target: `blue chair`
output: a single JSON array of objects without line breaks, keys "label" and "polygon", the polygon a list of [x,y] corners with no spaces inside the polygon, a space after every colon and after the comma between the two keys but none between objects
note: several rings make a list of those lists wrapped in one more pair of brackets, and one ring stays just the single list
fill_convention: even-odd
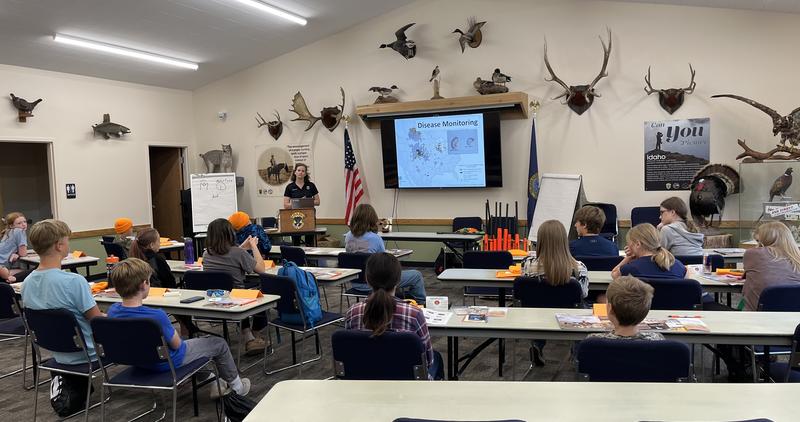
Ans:
[{"label": "blue chair", "polygon": [[[505,269],[514,264],[512,255],[506,251],[466,251],[463,256],[463,268],[476,269]],[[506,297],[501,298],[500,293],[501,289],[493,287],[468,287],[464,287],[463,298],[465,304],[466,297],[472,297],[474,305],[477,297],[486,296],[498,298],[501,302],[505,302]],[[512,297],[511,292],[506,292],[506,296]]]},{"label": "blue chair", "polygon": [[[229,273],[222,271],[207,271],[187,271],[184,275],[183,281],[185,289],[205,291],[215,289],[230,291],[234,288],[234,282],[232,277]],[[223,323],[223,338],[230,342],[227,320],[204,318],[199,318],[191,317],[194,322]],[[217,334],[202,330],[199,331],[203,333],[213,335]]]},{"label": "blue chair", "polygon": [[455,217],[452,221],[452,232],[465,228],[473,228],[480,231],[483,227],[483,222],[481,217]]},{"label": "blue chair", "polygon": [[648,283],[655,289],[651,305],[651,309],[658,310],[687,310],[702,309],[702,288],[699,282],[693,279],[643,279],[641,280]]},{"label": "blue chair", "polygon": [[343,299],[347,298],[348,308],[349,306],[349,300],[351,297],[355,298],[357,303],[361,299],[366,299],[372,291],[366,282],[365,275],[366,261],[372,255],[368,253],[352,253],[346,252],[337,255],[337,267],[342,268],[357,269],[361,270],[356,279],[351,282],[351,287],[345,290],[344,284],[340,295],[340,310],[342,310]]},{"label": "blue chair", "polygon": [[[800,312],[800,285],[778,285],[766,287],[760,294],[757,309],[758,311],[771,312]],[[751,362],[753,370],[754,382],[758,382],[759,375],[757,363],[757,358],[765,355],[765,346],[759,345],[755,345],[751,347],[746,347],[751,356]],[[770,346],[769,351],[770,355],[792,355],[792,347]]]},{"label": "blue chair", "polygon": [[[691,265],[704,264],[703,259],[703,255],[676,255],[675,258],[685,265]],[[717,254],[709,254],[708,256],[711,263],[712,271],[715,271],[719,268],[724,268],[724,256]]]},{"label": "blue chair", "polygon": [[261,225],[264,229],[273,228],[277,228],[277,218],[275,217],[262,217],[260,221]]},{"label": "blue chair", "polygon": [[101,235],[102,242],[111,243],[113,243],[115,236],[111,235],[103,235],[102,237]]},{"label": "blue chair", "polygon": [[360,380],[428,380],[428,374],[425,346],[422,341],[415,333],[407,332],[385,332],[379,336],[373,336],[371,331],[353,330],[338,330],[332,334],[332,351],[334,363],[334,375],[337,379]]},{"label": "blue chair", "polygon": [[586,266],[588,271],[611,271],[623,260],[622,256],[617,255],[615,256],[582,256],[574,257],[575,260],[580,261]]},{"label": "blue chair", "polygon": [[793,342],[791,349],[791,354],[788,362],[773,362],[769,364],[770,374],[773,380],[777,382],[790,382],[795,383],[800,382],[800,323],[795,330]]},{"label": "blue chair", "polygon": [[[30,334],[35,355],[34,366],[34,422],[36,421],[36,415],[38,407],[38,389],[41,369],[52,373],[73,375],[87,378],[87,390],[85,411],[85,420],[89,421],[89,415],[92,380],[101,370],[101,363],[97,360],[91,361],[87,348],[86,342],[80,327],[73,313],[64,309],[54,309],[36,310],[26,307],[23,311],[25,324]],[[71,365],[58,363],[53,357],[42,361],[41,349],[62,353],[82,353],[88,363]]]},{"label": "blue chair", "polygon": [[577,355],[579,376],[585,380],[607,382],[675,382],[688,381],[693,380],[690,349],[686,344],[675,341],[620,340],[590,337],[580,342]]},{"label": "blue chair", "polygon": [[[260,274],[261,290],[264,294],[276,295],[281,297],[276,303],[277,317],[268,319],[268,325],[281,329],[289,331],[291,336],[292,364],[275,370],[269,370],[267,357],[274,354],[274,346],[269,328],[267,332],[269,337],[268,346],[265,350],[263,369],[265,374],[269,375],[299,366],[299,375],[302,375],[302,365],[319,360],[322,356],[322,350],[320,346],[319,330],[330,325],[344,321],[344,317],[340,314],[322,311],[322,319],[314,324],[307,323],[304,314],[298,306],[299,300],[294,280],[286,277],[269,274]],[[314,335],[316,350],[316,355],[308,360],[304,360],[305,341],[310,333]],[[281,319],[282,314],[297,314],[301,316],[302,324],[289,323]],[[296,335],[300,335],[301,349],[298,363],[296,346],[297,344]]]},{"label": "blue chair", "polygon": [[280,246],[281,255],[282,259],[293,262],[299,266],[308,266],[305,252],[302,248],[292,246],[284,245]]},{"label": "blue chair", "polygon": [[121,246],[117,244],[111,242],[107,242],[103,241],[101,243],[105,250],[108,257],[109,256],[114,255],[122,260],[127,259],[127,251]]},{"label": "blue chair", "polygon": [[649,206],[647,207],[634,207],[631,212],[631,227],[644,223],[649,223],[657,227],[660,223],[660,206]]},{"label": "blue chair", "polygon": [[514,297],[522,307],[535,308],[579,308],[583,306],[582,297],[582,289],[577,279],[571,278],[569,282],[563,285],[555,286],[549,284],[543,276],[527,277],[529,276],[521,276],[514,279]]},{"label": "blue chair", "polygon": [[27,355],[28,333],[25,327],[23,319],[15,310],[20,308],[16,295],[12,286],[4,282],[0,282],[0,343],[24,338],[23,345],[22,367],[13,371],[0,375],[0,380],[23,372],[23,387],[26,388],[26,381],[27,369],[33,368],[27,366]]},{"label": "blue chair", "polygon": [[[164,338],[161,328],[158,323],[149,318],[118,318],[96,317],[90,321],[99,361],[103,363],[103,388],[101,388],[101,404],[104,397],[105,388],[144,389],[154,391],[172,391],[173,422],[177,421],[177,389],[191,379],[193,389],[192,393],[195,416],[198,416],[197,386],[195,375],[210,364],[215,375],[213,382],[219,383],[218,370],[210,357],[200,358],[176,368],[170,356],[168,340]],[[112,364],[130,366],[110,377],[105,367]],[[162,372],[144,369],[166,362],[170,370]],[[157,407],[157,400],[151,409],[135,418],[137,419],[155,411]],[[105,418],[104,405],[101,405],[101,419]],[[162,421],[166,413],[166,408],[160,417]]]},{"label": "blue chair", "polygon": [[604,224],[599,234],[615,243],[619,230],[618,228],[617,211],[615,204],[605,203],[587,203],[584,205],[591,205],[599,208],[604,212],[606,219]]}]

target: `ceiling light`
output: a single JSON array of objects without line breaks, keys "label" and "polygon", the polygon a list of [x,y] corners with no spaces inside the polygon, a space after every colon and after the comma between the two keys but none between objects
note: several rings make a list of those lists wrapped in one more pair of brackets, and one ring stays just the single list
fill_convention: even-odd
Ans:
[{"label": "ceiling light", "polygon": [[82,47],[85,48],[124,56],[188,69],[194,70],[198,70],[198,64],[187,61],[123,47],[73,37],[60,34],[55,34],[53,38],[55,42]]},{"label": "ceiling light", "polygon": [[255,0],[234,0],[240,3],[260,10],[282,18],[298,24],[304,27],[307,23],[307,20],[302,17],[271,5]]}]

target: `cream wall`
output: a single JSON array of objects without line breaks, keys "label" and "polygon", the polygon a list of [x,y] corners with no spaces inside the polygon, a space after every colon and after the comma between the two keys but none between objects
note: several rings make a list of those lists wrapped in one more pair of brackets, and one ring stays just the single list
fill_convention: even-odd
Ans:
[{"label": "cream wall", "polygon": [[[589,1],[514,1],[440,0],[420,1],[194,91],[194,108],[198,150],[218,148],[220,143],[233,143],[237,172],[248,179],[239,193],[240,207],[258,216],[273,215],[282,200],[256,198],[254,145],[274,142],[264,128],[258,129],[253,118],[257,110],[267,117],[276,107],[284,118],[285,128],[280,143],[313,143],[316,158],[312,173],[323,197],[317,216],[336,218],[343,217],[343,129],[330,133],[319,125],[304,133],[305,122],[288,122],[294,116],[288,110],[293,93],[300,89],[314,112],[338,102],[339,85],[348,93],[346,112],[353,115],[355,105],[371,103],[376,97],[366,91],[370,86],[398,84],[402,101],[430,98],[428,78],[435,64],[442,68],[442,95],[450,97],[473,95],[472,83],[477,75],[487,79],[495,67],[512,76],[511,90],[522,91],[543,102],[537,121],[540,172],[581,173],[585,178],[585,189],[589,200],[617,203],[621,219],[628,217],[633,206],[658,204],[668,193],[643,191],[643,121],[710,116],[711,120],[711,160],[736,166],[737,138],[745,138],[752,147],[766,151],[775,141],[767,115],[733,99],[709,99],[711,94],[734,93],[756,99],[784,113],[797,107],[795,82],[798,65],[795,40],[800,39],[800,15],[675,6]],[[531,121],[511,120],[502,123],[504,184],[502,189],[399,192],[398,218],[445,218],[461,215],[482,215],[484,199],[525,202]],[[543,37],[547,34],[551,61],[559,76],[570,84],[589,83],[598,72],[603,54],[597,37],[608,27],[613,31],[613,51],[608,70],[610,76],[596,86],[602,97],[581,117],[551,98],[561,93],[557,84],[544,82]],[[395,192],[383,188],[379,130],[370,130],[355,118],[350,130],[372,200],[380,215],[390,215]],[[643,78],[649,65],[653,66],[652,84],[665,88],[687,85],[689,77],[687,61],[697,70],[697,89],[672,117],[659,107],[656,96],[645,96]],[[471,14],[486,22],[483,45],[462,54],[452,30],[463,27]],[[418,56],[407,61],[393,51],[377,49],[379,43],[391,41],[395,30],[408,22],[418,22],[407,34],[418,44]],[[731,198],[724,219],[738,219],[737,201]],[[204,168],[195,154],[190,166],[194,171]],[[223,109],[230,115],[223,123],[215,115]]]},{"label": "cream wall", "polygon": [[[193,127],[192,94],[188,91],[167,89],[12,66],[0,65],[0,94],[14,93],[29,100],[44,99],[34,111],[34,116],[25,123],[18,123],[15,110],[8,99],[0,126],[0,138],[4,141],[52,141],[55,173],[55,215],[68,223],[73,231],[78,231],[112,227],[114,218],[127,215],[137,224],[151,224],[149,184],[148,145],[187,145],[191,154],[195,154],[195,132]],[[104,113],[110,113],[112,121],[128,126],[132,132],[119,140],[113,138],[107,141],[92,134],[91,125],[101,122]],[[77,199],[66,199],[65,183],[77,183]]]}]

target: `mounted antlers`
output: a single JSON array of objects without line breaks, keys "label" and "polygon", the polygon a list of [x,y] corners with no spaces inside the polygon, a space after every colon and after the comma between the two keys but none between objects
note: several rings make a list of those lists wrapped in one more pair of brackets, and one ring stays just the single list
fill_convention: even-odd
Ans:
[{"label": "mounted antlers", "polygon": [[647,85],[644,89],[648,95],[655,93],[659,93],[659,102],[662,108],[671,114],[682,106],[685,94],[690,94],[694,91],[696,84],[694,80],[696,72],[692,67],[690,63],[689,65],[691,74],[691,79],[688,87],[684,88],[654,89],[651,84],[650,66],[648,68],[648,72],[645,77],[645,81]]},{"label": "mounted antlers", "polygon": [[309,123],[305,130],[306,131],[310,130],[318,120],[322,120],[322,124],[331,132],[336,129],[343,115],[345,100],[345,94],[343,88],[340,87],[342,98],[341,106],[325,107],[321,112],[321,118],[311,114],[302,95],[299,91],[294,95],[290,111],[294,112],[298,117],[290,121],[307,121]]},{"label": "mounted antlers", "polygon": [[608,28],[608,46],[600,36],[600,39],[604,53],[603,63],[600,71],[593,81],[587,85],[580,85],[570,86],[557,77],[549,61],[547,53],[547,43],[545,38],[544,51],[544,59],[546,67],[550,74],[551,78],[545,80],[549,82],[556,82],[564,88],[564,92],[560,95],[553,98],[554,100],[560,98],[565,97],[565,103],[575,112],[580,115],[584,113],[592,104],[595,97],[601,97],[601,95],[595,91],[595,85],[603,78],[608,76],[606,71],[612,47],[611,31]]}]

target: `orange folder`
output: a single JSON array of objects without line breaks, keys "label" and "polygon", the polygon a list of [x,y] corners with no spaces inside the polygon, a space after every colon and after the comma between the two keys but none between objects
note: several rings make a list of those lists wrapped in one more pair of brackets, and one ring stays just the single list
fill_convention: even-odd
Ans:
[{"label": "orange folder", "polygon": [[607,307],[605,303],[596,303],[594,304],[593,305],[593,315],[598,317],[602,319],[606,319],[608,318]]},{"label": "orange folder", "polygon": [[274,268],[275,264],[273,260],[264,260],[265,268],[266,269]]},{"label": "orange folder", "polygon": [[91,293],[94,294],[100,293],[108,288],[108,282],[96,282],[91,288]]},{"label": "orange folder", "polygon": [[232,289],[230,295],[231,298],[244,299],[254,299],[264,296],[260,290],[248,289]]},{"label": "orange folder", "polygon": [[85,257],[86,256],[84,252],[82,251],[76,250],[72,252],[71,251],[71,256],[76,259],[81,257]]},{"label": "orange folder", "polygon": [[167,292],[167,288],[153,287],[151,287],[148,294],[148,297],[163,297],[166,292]]}]

